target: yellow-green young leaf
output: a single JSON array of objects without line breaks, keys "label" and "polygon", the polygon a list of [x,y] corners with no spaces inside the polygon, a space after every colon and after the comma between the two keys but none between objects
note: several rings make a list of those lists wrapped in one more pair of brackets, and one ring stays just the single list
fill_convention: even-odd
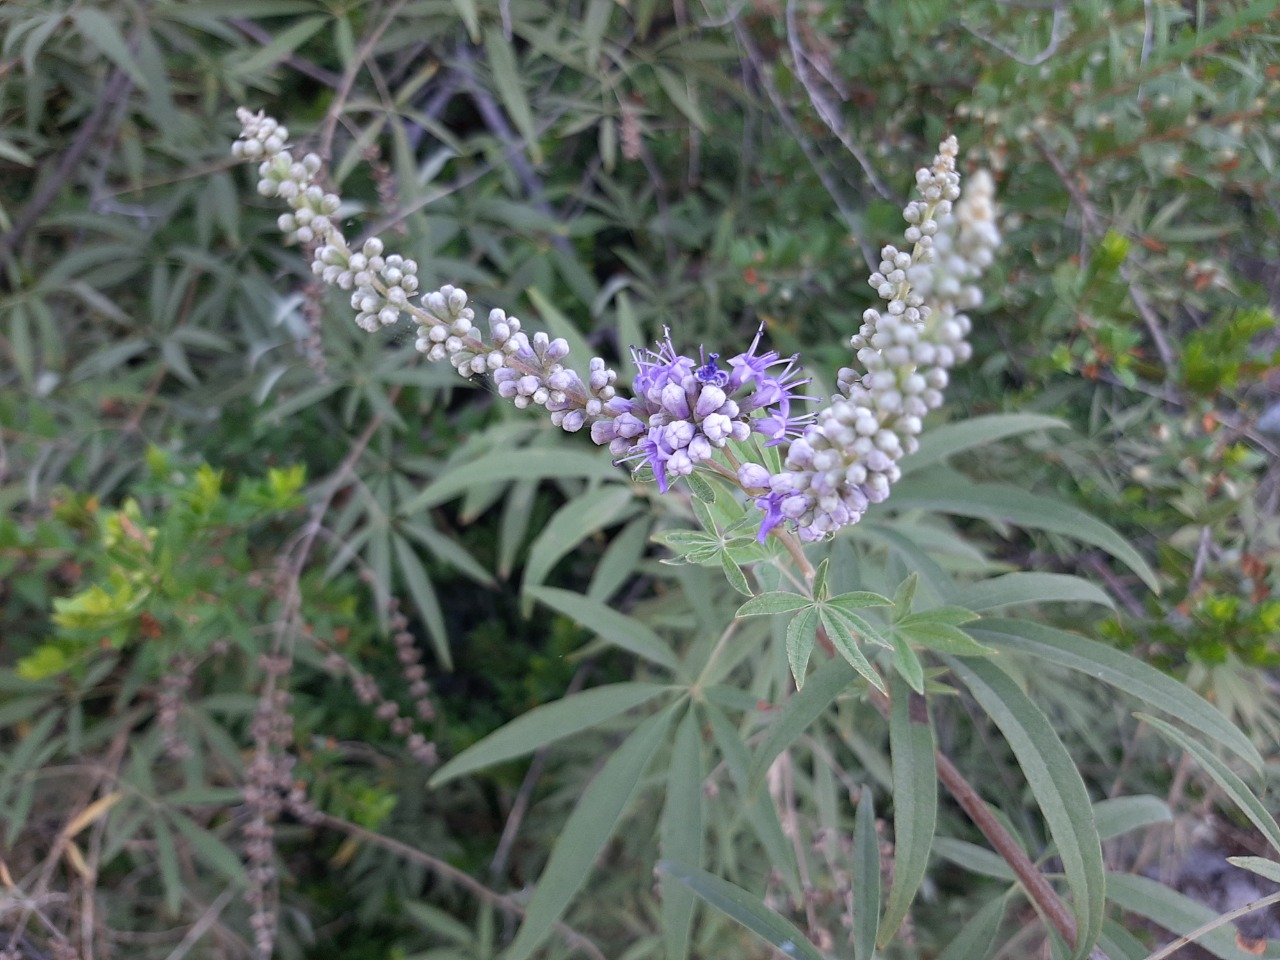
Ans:
[{"label": "yellow-green young leaf", "polygon": [[[673,855],[678,854],[693,866],[700,866],[702,861],[703,829],[703,768],[700,727],[695,710],[691,706],[679,725],[673,745],[662,823],[662,851]],[[687,960],[694,903],[692,893],[687,887],[664,882],[662,889],[662,921],[667,960]]]},{"label": "yellow-green young leaf", "polygon": [[1087,791],[1073,760],[1046,717],[1008,675],[992,663],[980,660],[944,659],[999,728],[1009,744],[1044,815],[1049,831],[1058,847],[1071,895],[1079,938],[1072,955],[1077,960],[1087,957],[1101,933],[1105,903],[1105,879],[1101,846]]},{"label": "yellow-green young leaf", "polygon": [[1079,671],[1136,697],[1151,706],[1178,718],[1200,733],[1216,740],[1233,751],[1261,773],[1263,768],[1262,757],[1246,736],[1220,711],[1189,688],[1160,671],[1114,648],[1062,630],[1026,621],[987,618],[971,630],[978,640],[1003,650],[1018,651],[1060,666]]},{"label": "yellow-green young leaf", "polygon": [[816,632],[818,624],[818,614],[816,609],[811,606],[800,611],[788,624],[785,641],[788,660],[797,689],[803,689],[807,667],[816,638]]},{"label": "yellow-green young leaf", "polygon": [[673,712],[674,704],[645,721],[616,749],[584,792],[559,834],[529,902],[524,921],[503,960],[528,960],[545,941],[573,898],[586,882],[603,847],[613,833],[654,753],[663,740]]},{"label": "yellow-green young leaf", "polygon": [[744,926],[787,957],[796,960],[827,960],[793,924],[768,908],[755,896],[730,882],[685,863],[665,859],[657,864],[659,873],[673,878],[686,885],[708,904]]},{"label": "yellow-green young leaf", "polygon": [[[70,666],[70,662],[62,649],[52,644],[42,644],[32,653],[19,659],[17,663],[16,674],[23,679],[34,681],[43,680],[60,674]],[[40,702],[44,703],[44,698],[39,698]]]},{"label": "yellow-green young leaf", "polygon": [[872,960],[880,921],[881,868],[872,793],[865,785],[861,790],[855,818],[852,873],[853,879],[853,944],[855,960]]},{"label": "yellow-green young leaf", "polygon": [[893,774],[894,869],[893,879],[877,939],[881,949],[892,939],[905,917],[925,875],[935,836],[937,804],[937,781],[934,740],[927,700],[917,693],[913,693],[899,677],[891,676],[890,750]]},{"label": "yellow-green young leaf", "polygon": [[532,112],[521,81],[514,51],[499,27],[495,25],[484,30],[484,46],[497,91],[513,123],[525,141],[534,164],[541,164],[542,157]]},{"label": "yellow-green young leaf", "polygon": [[1280,852],[1280,826],[1267,808],[1249,788],[1240,777],[1201,743],[1179,728],[1158,718],[1142,714],[1137,714],[1143,719],[1185,749],[1215,781],[1256,827],[1276,850]]},{"label": "yellow-green young leaf", "polygon": [[601,724],[668,691],[665,686],[642,683],[619,683],[593,688],[561,700],[535,707],[482,739],[442,766],[430,779],[429,786],[435,788],[466,774],[529,753],[555,741]]}]

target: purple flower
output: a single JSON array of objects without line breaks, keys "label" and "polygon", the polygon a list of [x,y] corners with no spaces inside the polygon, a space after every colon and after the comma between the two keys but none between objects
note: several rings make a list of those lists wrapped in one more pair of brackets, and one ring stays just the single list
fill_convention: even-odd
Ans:
[{"label": "purple flower", "polygon": [[770,446],[797,435],[810,417],[792,415],[792,400],[809,399],[795,392],[810,380],[801,377],[794,357],[782,360],[775,350],[756,355],[763,330],[761,326],[747,351],[728,360],[728,371],[718,366],[719,354],[700,351],[700,363],[675,351],[668,330],[653,350],[631,350],[638,370],[631,399],[613,398],[605,408],[613,418],[592,423],[592,436],[596,443],[607,444],[619,459],[647,462],[662,493],[667,491],[672,477],[687,475],[731,440],[744,442],[753,431],[765,435]]}]

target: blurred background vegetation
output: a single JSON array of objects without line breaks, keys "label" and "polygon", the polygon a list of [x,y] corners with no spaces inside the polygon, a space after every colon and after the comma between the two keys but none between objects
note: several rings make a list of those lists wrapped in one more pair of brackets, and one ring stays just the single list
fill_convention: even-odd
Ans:
[{"label": "blurred background vegetation", "polygon": [[[690,517],[688,503],[631,483],[592,448],[418,357],[407,333],[361,334],[342,295],[314,285],[303,253],[280,246],[275,209],[230,157],[237,105],[266,110],[329,160],[352,237],[371,232],[419,262],[424,289],[449,282],[619,362],[668,325],[681,348],[740,349],[761,322],[781,352],[801,351],[818,385],[829,389],[872,295],[865,281],[880,245],[895,240],[912,173],[948,131],[960,138],[962,166],[996,171],[1007,242],[946,411],[951,421],[994,412],[1055,415],[1075,430],[1021,434],[956,459],[969,478],[1006,482],[1084,507],[1117,527],[1157,571],[1163,593],[1068,536],[1014,530],[983,509],[917,529],[931,562],[960,575],[1027,569],[1086,575],[1114,601],[1035,614],[1102,636],[1203,692],[1275,756],[1280,481],[1275,312],[1280,306],[1280,23],[1270,0],[1076,2],[523,0],[113,0],[7,0],[0,8],[0,941],[21,957],[248,957],[266,916],[282,958],[489,957],[503,948],[566,813],[619,736],[609,727],[434,791],[424,783],[434,765],[531,707],[637,670],[552,600],[571,590],[663,631],[710,629],[716,571],[661,565],[651,534]],[[1234,853],[1261,853],[1247,823],[1220,812],[1214,790],[1095,689],[1044,676],[1030,680],[1099,795],[1134,789],[1165,798],[1180,817],[1107,854],[1123,869],[1172,879],[1197,841]],[[651,870],[654,820],[641,809],[546,955],[663,956]],[[933,958],[974,912],[984,882],[937,858],[911,928],[885,955]],[[885,737],[861,735],[851,706],[831,774],[884,786]],[[710,915],[696,926],[691,956],[768,956]],[[961,767],[1005,776],[979,725],[950,744]],[[244,898],[264,857],[246,849],[245,826],[267,820],[274,865],[261,901]],[[279,774],[280,811],[246,799],[245,783]],[[1023,956],[1015,913],[990,951]],[[734,870],[734,833],[724,809],[718,863]],[[848,805],[819,813],[837,836],[853,821]],[[839,896],[818,904],[842,944]],[[740,866],[763,877],[769,860],[756,850]],[[954,837],[968,827],[944,807]]]}]

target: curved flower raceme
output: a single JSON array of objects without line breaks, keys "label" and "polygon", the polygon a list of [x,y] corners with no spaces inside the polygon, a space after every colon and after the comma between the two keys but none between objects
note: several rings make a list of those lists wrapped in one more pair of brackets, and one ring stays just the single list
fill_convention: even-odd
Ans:
[{"label": "curved flower raceme", "polygon": [[314,273],[325,282],[349,291],[357,325],[372,332],[408,317],[419,326],[415,347],[431,360],[447,360],[464,376],[491,373],[499,394],[519,407],[545,406],[554,424],[572,433],[589,426],[593,442],[608,446],[616,458],[650,468],[660,491],[717,457],[717,452],[757,434],[784,451],[783,469],[774,474],[757,462],[739,462],[752,448],[742,446],[715,465],[723,474],[736,467],[738,482],[763,513],[759,540],[784,521],[804,540],[821,539],[858,520],[870,504],[883,501],[900,475],[898,460],[916,449],[924,415],[941,404],[951,367],[969,358],[970,320],[964,312],[982,302],[975,282],[990,264],[999,241],[991,176],[979,171],[961,198],[954,137],[944,141],[932,167],[917,171],[918,198],[903,209],[910,252],[886,245],[870,284],[887,306],[865,310],[861,329],[850,341],[860,367],[839,370],[837,394],[815,414],[796,413],[798,402],[816,399],[796,392],[807,383],[796,358],[760,350],[761,328],[748,348],[720,365],[720,354],[700,355],[699,361],[677,352],[667,331],[653,350],[631,350],[637,372],[629,399],[616,393],[617,374],[600,357],[590,359],[586,379],[566,364],[568,342],[524,332],[520,321],[498,309],[488,313],[487,336],[477,325],[465,291],[449,285],[420,297],[417,262],[385,251],[375,236],[352,249],[337,222],[342,199],[319,185],[324,163],[313,153],[296,160],[286,147],[289,132],[275,120],[240,108],[241,135],[232,148],[235,156],[258,163],[260,194],[285,200],[291,209],[277,221],[287,240],[309,248]]}]

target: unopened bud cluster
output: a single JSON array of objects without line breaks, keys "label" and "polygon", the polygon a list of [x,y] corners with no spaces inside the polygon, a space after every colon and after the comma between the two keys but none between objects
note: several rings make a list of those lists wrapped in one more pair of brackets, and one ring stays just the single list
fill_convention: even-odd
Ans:
[{"label": "unopened bud cluster", "polygon": [[419,326],[415,347],[432,361],[447,360],[464,377],[491,374],[501,394],[523,408],[532,404],[547,407],[555,424],[573,432],[606,415],[605,406],[613,397],[616,375],[599,357],[591,360],[587,381],[561,362],[568,353],[567,342],[538,333],[531,340],[521,329],[520,321],[495,309],[489,316],[489,341],[484,339],[465,291],[449,284],[414,301],[419,294],[418,265],[414,260],[384,252],[384,244],[376,236],[365,240],[358,251],[353,251],[333,217],[342,204],[339,196],[324,191],[315,181],[324,167],[320,158],[311,153],[296,161],[286,148],[288,130],[270,117],[241,108],[237,114],[243,130],[233,146],[234,156],[259,162],[258,191],[265,196],[283,198],[293,210],[278,219],[287,240],[313,246],[312,270],[324,282],[352,292],[351,301],[358,327],[370,332],[396,324],[406,315]]},{"label": "unopened bud cluster", "polygon": [[879,268],[868,281],[887,306],[865,310],[861,331],[850,340],[862,369],[844,368],[838,373],[839,392],[788,449],[782,472],[769,476],[753,464],[740,470],[739,479],[750,492],[761,490],[755,501],[766,514],[760,536],[780,522],[791,522],[803,540],[822,539],[844,526],[858,521],[869,504],[883,502],[900,476],[899,459],[917,449],[924,415],[941,405],[951,368],[970,357],[970,319],[959,310],[979,305],[982,293],[971,284],[991,262],[1000,238],[994,220],[993,184],[986,173],[976,175],[963,201],[955,163],[957,142],[951,137],[943,143],[932,167],[917,171],[916,182],[919,197],[904,208],[910,253],[891,245],[882,248]]}]

